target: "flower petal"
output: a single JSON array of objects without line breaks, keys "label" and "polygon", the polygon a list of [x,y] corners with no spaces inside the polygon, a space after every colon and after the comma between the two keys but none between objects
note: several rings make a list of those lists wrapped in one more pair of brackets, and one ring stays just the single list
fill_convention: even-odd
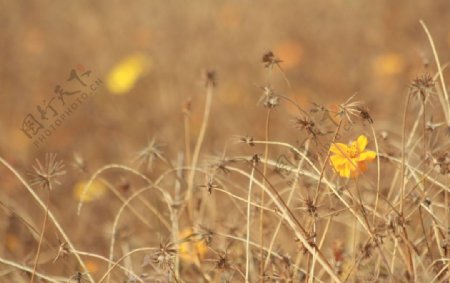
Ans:
[{"label": "flower petal", "polygon": [[334,155],[330,157],[330,160],[332,164],[335,168],[340,166],[344,164],[345,164],[346,160],[345,158],[339,155]]},{"label": "flower petal", "polygon": [[351,174],[350,165],[349,163],[345,163],[345,165],[344,170],[340,171],[340,175],[343,177],[348,178],[350,178]]},{"label": "flower petal", "polygon": [[347,165],[345,161],[344,163],[332,164],[333,166],[333,170],[334,168],[335,172],[342,176],[344,170]]},{"label": "flower petal", "polygon": [[333,143],[330,148],[330,151],[336,154],[343,156],[345,156],[345,155],[348,150],[348,146],[342,143]]},{"label": "flower petal", "polygon": [[364,151],[366,152],[362,152],[359,156],[357,160],[358,161],[370,161],[376,158],[377,155],[376,152],[372,151]]},{"label": "flower petal", "polygon": [[368,143],[368,140],[366,136],[362,135],[360,135],[357,140],[356,143],[357,143],[357,147],[359,151],[359,152],[363,152],[366,147]]}]

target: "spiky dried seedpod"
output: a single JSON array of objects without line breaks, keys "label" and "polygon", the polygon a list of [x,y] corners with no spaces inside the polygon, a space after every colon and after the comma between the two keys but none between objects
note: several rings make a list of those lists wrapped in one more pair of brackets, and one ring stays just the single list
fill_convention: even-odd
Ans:
[{"label": "spiky dried seedpod", "polygon": [[450,172],[450,155],[448,151],[447,151],[440,153],[436,159],[435,163],[439,166],[440,170],[440,174],[445,175],[449,174]]},{"label": "spiky dried seedpod", "polygon": [[279,105],[279,98],[276,94],[272,87],[269,85],[267,86],[265,86],[261,87],[263,91],[263,93],[258,102],[259,105],[262,101],[262,104],[267,108],[274,108]]},{"label": "spiky dried seedpod", "polygon": [[220,257],[216,260],[216,268],[219,270],[227,270],[231,269],[231,264],[229,260],[228,254],[227,252],[223,252],[217,255]]},{"label": "spiky dried seedpod", "polygon": [[169,242],[164,243],[160,243],[160,248],[149,257],[144,258],[144,265],[147,265],[149,260],[156,264],[163,270],[172,269],[174,264],[174,257],[176,256],[177,252],[176,248],[175,248],[174,244],[168,241]]},{"label": "spiky dried seedpod", "polygon": [[34,186],[35,185],[41,186],[43,189],[47,189],[49,190],[53,188],[53,184],[60,184],[58,177],[66,174],[64,162],[56,159],[57,155],[53,153],[49,153],[45,155],[45,161],[43,165],[37,158],[36,161],[36,165],[32,166],[34,172],[29,173],[30,177],[30,185]]},{"label": "spiky dried seedpod", "polygon": [[199,225],[199,226],[196,233],[199,237],[199,241],[203,241],[205,242],[207,246],[210,246],[212,244],[213,238],[215,234],[212,230],[202,225]]},{"label": "spiky dried seedpod", "polygon": [[318,212],[317,214],[318,207],[314,204],[314,200],[312,198],[308,197],[305,201],[306,206],[308,214],[312,217],[315,218],[319,217],[318,216]]},{"label": "spiky dried seedpod", "polygon": [[303,116],[305,117],[297,117],[295,120],[295,127],[305,131],[306,132],[308,136],[315,139],[320,132],[316,127],[316,125],[312,118],[308,116]]},{"label": "spiky dried seedpod", "polygon": [[151,171],[152,170],[154,161],[158,159],[164,161],[165,161],[165,159],[163,155],[163,151],[160,149],[165,145],[161,143],[154,137],[153,137],[142,150],[139,151],[134,159],[134,161],[139,163],[139,166],[145,165],[147,169],[147,170]]},{"label": "spiky dried seedpod", "polygon": [[359,113],[361,118],[363,121],[367,121],[368,123],[373,124],[374,121],[373,120],[367,109],[368,108],[357,107],[357,110],[361,113]]},{"label": "spiky dried seedpod", "polygon": [[254,139],[252,136],[238,136],[237,138],[239,143],[243,143],[247,144],[252,147],[254,147],[255,146]]},{"label": "spiky dried seedpod", "polygon": [[250,161],[252,164],[252,165],[256,167],[259,163],[260,163],[261,159],[260,155],[256,154],[254,154],[251,159]]},{"label": "spiky dried seedpod", "polygon": [[277,65],[283,61],[277,57],[272,51],[267,51],[269,52],[264,53],[262,57],[262,62],[263,62],[265,67],[268,68],[273,68],[274,65]]},{"label": "spiky dried seedpod", "polygon": [[70,254],[70,249],[67,243],[68,242],[62,242],[58,237],[59,244],[60,244],[57,255],[54,259],[53,262],[54,263],[60,258],[64,258],[68,255]]},{"label": "spiky dried seedpod", "polygon": [[412,94],[418,97],[424,102],[432,91],[433,86],[434,87],[435,83],[432,77],[427,73],[424,74],[415,78],[410,85],[410,89]]},{"label": "spiky dried seedpod", "polygon": [[203,73],[203,80],[206,87],[215,87],[217,84],[217,73],[213,70],[208,70],[204,72]]},{"label": "spiky dried seedpod", "polygon": [[214,189],[221,187],[215,183],[213,177],[209,176],[208,175],[207,181],[205,185],[201,185],[198,187],[202,188],[206,188],[206,189],[210,195],[211,194]]},{"label": "spiky dried seedpod", "polygon": [[357,117],[362,114],[361,113],[360,111],[362,102],[358,101],[352,101],[356,94],[354,94],[343,103],[338,105],[339,109],[339,111],[337,114],[341,117],[345,117],[350,124],[354,124],[353,123],[352,117]]}]

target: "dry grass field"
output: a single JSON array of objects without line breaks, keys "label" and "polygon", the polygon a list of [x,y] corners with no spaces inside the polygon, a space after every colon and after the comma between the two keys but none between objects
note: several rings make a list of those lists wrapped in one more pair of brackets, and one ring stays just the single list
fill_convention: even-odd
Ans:
[{"label": "dry grass field", "polygon": [[450,282],[450,42],[450,4],[449,0],[347,1],[268,1],[142,1],[0,1],[0,282],[144,283],[180,282]]}]

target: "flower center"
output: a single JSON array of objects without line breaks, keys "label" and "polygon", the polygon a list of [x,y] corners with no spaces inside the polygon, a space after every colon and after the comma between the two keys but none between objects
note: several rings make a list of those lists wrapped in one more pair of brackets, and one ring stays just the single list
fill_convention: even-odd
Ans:
[{"label": "flower center", "polygon": [[347,152],[350,158],[356,158],[358,157],[360,153],[357,147],[358,146],[354,144],[352,145],[348,148],[348,152]]}]

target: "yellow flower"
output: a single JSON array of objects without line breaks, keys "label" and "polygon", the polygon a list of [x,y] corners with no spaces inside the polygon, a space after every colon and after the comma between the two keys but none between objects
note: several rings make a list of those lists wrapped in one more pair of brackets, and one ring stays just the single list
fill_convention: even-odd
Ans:
[{"label": "yellow flower", "polygon": [[331,145],[330,150],[333,154],[330,158],[332,164],[335,170],[339,173],[341,177],[350,178],[354,178],[358,176],[367,170],[367,162],[374,160],[376,156],[376,152],[372,151],[364,151],[368,143],[368,139],[364,135],[360,135],[357,140],[352,142],[349,146],[341,143],[335,143]]},{"label": "yellow flower", "polygon": [[87,203],[99,199],[103,196],[104,196],[107,191],[107,187],[100,181],[98,180],[94,180],[85,192],[84,191],[85,187],[88,183],[87,179],[86,181],[81,181],[76,184],[73,191],[73,195],[76,200]]},{"label": "yellow flower", "polygon": [[133,54],[125,58],[112,68],[107,77],[106,84],[109,91],[113,94],[120,95],[128,93],[134,86],[138,80],[140,78],[147,72],[148,72],[151,66],[151,62],[150,58],[142,54]]},{"label": "yellow flower", "polygon": [[203,239],[199,239],[196,235],[190,228],[186,228],[179,233],[179,239],[182,241],[179,245],[179,255],[182,260],[189,263],[197,263],[204,258],[208,250],[208,247]]}]

